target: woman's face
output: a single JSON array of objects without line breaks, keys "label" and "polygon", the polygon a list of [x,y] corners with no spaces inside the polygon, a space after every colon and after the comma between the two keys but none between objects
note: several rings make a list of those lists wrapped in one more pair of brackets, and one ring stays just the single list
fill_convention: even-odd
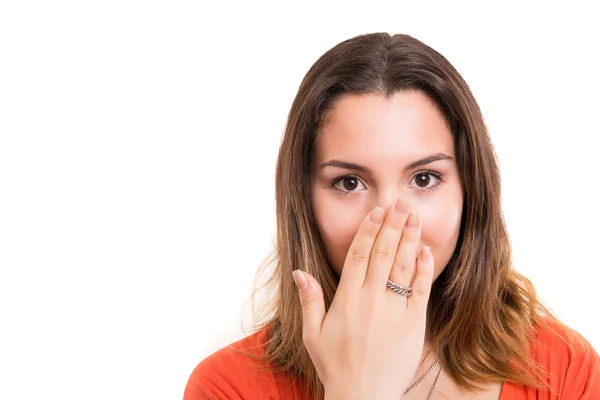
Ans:
[{"label": "woman's face", "polygon": [[364,216],[376,205],[387,210],[395,198],[404,197],[423,220],[419,252],[425,244],[430,246],[435,260],[434,279],[438,277],[448,262],[456,246],[462,213],[463,197],[452,136],[444,118],[434,102],[420,91],[397,92],[388,102],[380,95],[344,95],[337,100],[315,142],[315,162],[311,185],[314,216],[324,243],[328,259],[335,272],[341,274],[347,252]]}]

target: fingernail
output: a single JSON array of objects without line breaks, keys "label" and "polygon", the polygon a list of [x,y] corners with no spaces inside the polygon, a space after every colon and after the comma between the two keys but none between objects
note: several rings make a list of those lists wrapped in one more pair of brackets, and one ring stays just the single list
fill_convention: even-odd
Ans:
[{"label": "fingernail", "polygon": [[401,198],[399,199],[398,199],[395,205],[395,210],[400,213],[405,213],[408,208],[408,201],[405,199]]},{"label": "fingernail", "polygon": [[293,273],[293,277],[296,285],[298,289],[303,289],[307,287],[308,283],[303,273],[299,270],[294,270]]},{"label": "fingernail", "polygon": [[417,227],[419,221],[418,214],[416,211],[412,211],[410,214],[410,215],[407,222],[407,226],[412,227]]},{"label": "fingernail", "polygon": [[375,223],[376,224],[380,223],[382,221],[384,213],[384,211],[383,209],[379,207],[375,207],[370,216],[371,222]]}]

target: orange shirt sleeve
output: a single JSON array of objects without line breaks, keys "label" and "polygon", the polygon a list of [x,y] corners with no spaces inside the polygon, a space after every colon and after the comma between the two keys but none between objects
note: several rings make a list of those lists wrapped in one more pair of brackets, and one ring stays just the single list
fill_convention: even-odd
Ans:
[{"label": "orange shirt sleeve", "polygon": [[536,389],[523,387],[505,383],[500,400],[600,400],[600,357],[590,343],[575,331],[550,321],[551,329],[540,330],[537,335],[538,344],[533,351],[534,359],[549,373],[546,382],[547,387]]},{"label": "orange shirt sleeve", "polygon": [[[573,348],[568,348],[562,355],[562,362],[566,367],[561,371],[564,378],[564,383],[562,388],[566,398],[573,399],[588,399],[600,400],[600,357],[591,344],[576,332],[572,332],[573,338],[572,340]],[[551,358],[551,364],[560,364],[560,355],[556,351]]]}]

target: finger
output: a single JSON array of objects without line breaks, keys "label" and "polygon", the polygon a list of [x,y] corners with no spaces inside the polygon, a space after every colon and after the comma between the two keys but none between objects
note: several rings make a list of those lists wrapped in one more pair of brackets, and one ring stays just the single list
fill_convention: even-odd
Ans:
[{"label": "finger", "polygon": [[358,231],[353,240],[347,253],[337,290],[343,292],[348,288],[357,288],[363,285],[367,271],[372,247],[380,228],[385,213],[383,209],[379,207],[375,207],[370,213],[366,215]]},{"label": "finger", "polygon": [[[395,258],[388,276],[391,281],[398,284],[410,288],[415,268],[415,263],[418,256],[418,248],[420,241],[422,226],[421,220],[417,212],[412,211],[406,223]],[[393,292],[390,294],[398,294]]]},{"label": "finger", "polygon": [[385,288],[385,285],[389,276],[393,261],[397,253],[399,244],[410,209],[409,203],[404,199],[399,199],[392,204],[388,211],[375,241],[371,250],[369,265],[367,271],[365,281],[365,285],[380,291]]},{"label": "finger", "polygon": [[417,261],[417,266],[415,276],[412,285],[412,293],[408,301],[408,308],[417,312],[426,312],[428,302],[431,290],[434,272],[434,260],[433,255],[429,246],[424,246]]},{"label": "finger", "polygon": [[298,270],[294,270],[293,275],[295,283],[299,291],[300,301],[302,307],[303,325],[303,340],[307,348],[319,337],[323,321],[326,313],[322,289],[317,280],[308,273]]}]

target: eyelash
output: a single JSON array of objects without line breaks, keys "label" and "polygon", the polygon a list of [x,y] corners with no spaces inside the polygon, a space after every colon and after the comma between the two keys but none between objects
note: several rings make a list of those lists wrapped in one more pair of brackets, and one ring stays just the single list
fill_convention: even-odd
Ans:
[{"label": "eyelash", "polygon": [[[435,185],[430,187],[422,188],[418,187],[417,189],[421,191],[430,191],[435,190],[440,183],[445,182],[441,174],[435,171],[431,170],[422,170],[415,173],[411,179],[411,180],[418,176],[425,175],[431,175],[435,177],[440,182]],[[329,186],[333,188],[345,195],[355,192],[353,191],[347,191],[341,190],[335,187],[337,183],[346,179],[354,179],[361,180],[355,175],[347,174],[336,178]]]}]

